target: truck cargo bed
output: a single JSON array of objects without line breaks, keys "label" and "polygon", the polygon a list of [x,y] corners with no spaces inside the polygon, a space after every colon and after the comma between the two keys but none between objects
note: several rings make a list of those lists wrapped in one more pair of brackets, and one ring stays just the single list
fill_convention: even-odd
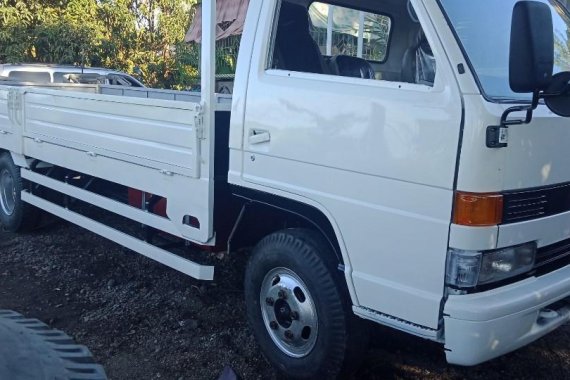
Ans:
[{"label": "truck cargo bed", "polygon": [[[34,161],[63,168],[148,193],[166,199],[166,216],[156,215],[131,206],[118,207],[85,190],[74,190],[73,196],[113,212],[125,214],[132,219],[153,226],[162,226],[162,230],[189,241],[210,245],[215,244],[213,225],[214,170],[210,170],[209,153],[215,144],[215,131],[203,123],[203,112],[199,93],[149,89],[133,89],[117,86],[71,85],[34,85],[9,81],[10,86],[0,84],[0,150],[11,152],[21,166],[27,166]],[[62,182],[30,172],[24,167],[22,176],[32,182],[66,194],[70,191]],[[66,218],[65,211],[47,205],[30,194],[23,194],[23,200]],[[232,97],[220,94],[216,99],[216,110],[229,114]],[[79,217],[67,215],[77,223]]]}]

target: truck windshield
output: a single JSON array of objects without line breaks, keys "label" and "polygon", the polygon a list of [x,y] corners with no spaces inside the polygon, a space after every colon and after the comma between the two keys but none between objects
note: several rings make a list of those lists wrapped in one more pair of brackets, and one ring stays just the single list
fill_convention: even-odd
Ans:
[{"label": "truck windshield", "polygon": [[[456,0],[440,0],[443,7],[466,53],[477,78],[486,97],[494,101],[526,101],[531,99],[531,94],[518,94],[511,91],[509,84],[509,58],[511,22],[513,9],[518,0],[480,0],[476,1]],[[570,70],[570,16],[567,8],[570,4],[569,0],[538,0],[551,6],[553,17],[555,48],[555,73]]]}]

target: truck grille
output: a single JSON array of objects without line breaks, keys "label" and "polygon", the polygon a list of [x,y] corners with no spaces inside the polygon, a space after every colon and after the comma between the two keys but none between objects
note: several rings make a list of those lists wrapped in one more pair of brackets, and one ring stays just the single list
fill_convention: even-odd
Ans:
[{"label": "truck grille", "polygon": [[541,217],[545,215],[548,204],[548,198],[545,194],[533,196],[527,193],[527,195],[518,199],[514,197],[508,201],[508,205],[505,206],[504,221],[513,222],[532,219]]},{"label": "truck grille", "polygon": [[565,258],[570,257],[570,239],[568,239],[552,245],[550,245],[545,247],[539,248],[536,255],[535,268],[539,268],[546,265]]},{"label": "truck grille", "polygon": [[561,185],[525,191],[509,192],[504,193],[503,224],[515,223],[570,211],[570,183]]}]

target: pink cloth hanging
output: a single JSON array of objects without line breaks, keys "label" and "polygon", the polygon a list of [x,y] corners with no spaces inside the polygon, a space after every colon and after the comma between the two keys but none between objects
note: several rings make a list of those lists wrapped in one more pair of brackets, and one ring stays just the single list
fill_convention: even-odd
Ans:
[{"label": "pink cloth hanging", "polygon": [[[216,0],[216,14],[217,18],[216,35],[216,41],[233,35],[238,35],[242,33],[249,2],[249,0]],[[202,34],[202,7],[198,6],[194,19],[186,35],[185,40],[187,42],[200,42]]]}]

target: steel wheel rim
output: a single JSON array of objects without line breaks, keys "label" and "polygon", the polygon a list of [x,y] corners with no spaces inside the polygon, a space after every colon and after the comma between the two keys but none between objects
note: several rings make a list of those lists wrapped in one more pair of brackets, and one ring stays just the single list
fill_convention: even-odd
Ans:
[{"label": "steel wheel rim", "polygon": [[267,273],[262,283],[260,295],[260,303],[264,324],[271,338],[281,351],[292,358],[301,358],[310,354],[316,343],[318,335],[318,318],[315,303],[305,284],[298,275],[286,268],[276,268]]},{"label": "steel wheel rim", "polygon": [[2,209],[3,213],[9,216],[13,215],[15,210],[16,198],[16,190],[13,175],[5,168],[0,174],[0,206]]}]

